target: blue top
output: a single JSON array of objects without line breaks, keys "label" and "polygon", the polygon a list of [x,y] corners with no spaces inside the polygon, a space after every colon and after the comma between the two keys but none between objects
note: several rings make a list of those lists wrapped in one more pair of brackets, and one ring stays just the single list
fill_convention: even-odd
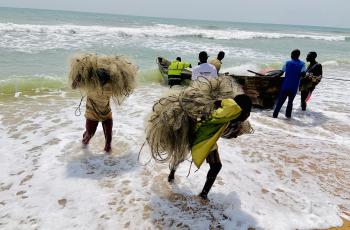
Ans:
[{"label": "blue top", "polygon": [[306,72],[306,68],[304,62],[298,59],[299,60],[293,60],[293,59],[286,62],[282,69],[285,73],[284,82],[283,80],[282,86],[282,90],[287,91],[289,91],[293,93],[297,93],[298,88],[302,72]]}]

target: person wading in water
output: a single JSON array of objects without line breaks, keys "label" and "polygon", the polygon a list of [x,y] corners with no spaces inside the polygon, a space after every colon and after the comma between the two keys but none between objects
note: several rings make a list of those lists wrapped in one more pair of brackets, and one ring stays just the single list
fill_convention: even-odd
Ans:
[{"label": "person wading in water", "polygon": [[137,68],[124,57],[118,56],[98,56],[94,54],[85,54],[83,55],[79,55],[71,59],[71,68],[69,76],[71,83],[71,87],[74,89],[78,88],[83,90],[86,94],[86,109],[85,114],[86,122],[82,142],[84,145],[88,145],[95,133],[99,122],[102,122],[105,139],[105,144],[104,151],[108,153],[111,151],[112,133],[113,122],[112,115],[112,111],[110,105],[110,98],[113,98],[119,105],[124,98],[130,95],[135,87],[136,83],[135,82]]},{"label": "person wading in water", "polygon": [[305,111],[307,106],[307,101],[310,97],[312,93],[317,85],[321,81],[323,72],[322,69],[322,65],[316,61],[317,53],[315,52],[309,52],[306,58],[306,61],[310,63],[308,67],[307,68],[305,77],[302,78],[300,83],[301,101],[301,107],[303,111]]}]

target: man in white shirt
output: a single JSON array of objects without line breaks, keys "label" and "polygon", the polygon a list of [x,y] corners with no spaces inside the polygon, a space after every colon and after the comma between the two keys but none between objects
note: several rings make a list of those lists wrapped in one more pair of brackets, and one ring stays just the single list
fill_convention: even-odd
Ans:
[{"label": "man in white shirt", "polygon": [[203,51],[199,53],[199,58],[200,64],[192,69],[192,80],[196,80],[201,76],[208,78],[213,78],[217,77],[217,71],[214,65],[210,64],[207,63],[208,57],[208,56],[207,52]]}]

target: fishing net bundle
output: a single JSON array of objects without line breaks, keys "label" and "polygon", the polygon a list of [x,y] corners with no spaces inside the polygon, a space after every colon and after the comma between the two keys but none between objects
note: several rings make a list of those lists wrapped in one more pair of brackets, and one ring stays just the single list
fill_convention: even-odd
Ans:
[{"label": "fishing net bundle", "polygon": [[123,99],[131,94],[136,86],[136,81],[137,67],[130,62],[126,57],[120,56],[108,56],[93,54],[79,54],[70,59],[70,65],[69,82],[73,89],[78,87],[86,92],[93,91],[101,89],[102,85],[101,81],[105,81],[111,84],[112,90],[113,98],[119,105],[123,100]]},{"label": "fishing net bundle", "polygon": [[[211,115],[215,108],[215,102],[227,98],[233,98],[238,95],[243,93],[242,89],[229,77],[224,77],[209,79],[204,77],[191,83],[189,87],[181,90],[173,91],[168,95],[163,97],[154,104],[153,109],[146,124],[146,140],[150,148],[152,158],[160,162],[169,162],[169,168],[174,169],[180,163],[187,159],[189,155],[191,147],[191,130],[195,122],[208,119]],[[240,131],[243,134],[248,129],[244,121]]]}]

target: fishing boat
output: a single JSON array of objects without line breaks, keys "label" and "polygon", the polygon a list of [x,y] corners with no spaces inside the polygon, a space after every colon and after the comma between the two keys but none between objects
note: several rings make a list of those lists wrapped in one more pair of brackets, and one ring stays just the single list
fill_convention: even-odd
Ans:
[{"label": "fishing boat", "polygon": [[[161,74],[163,77],[163,83],[167,85],[168,81],[168,68],[171,63],[170,61],[162,57],[157,57],[156,61],[158,65],[159,70]],[[191,71],[187,69],[183,69],[181,75],[182,79],[184,79],[184,84],[186,80],[190,80],[192,72]]]},{"label": "fishing boat", "polygon": [[277,70],[270,71],[264,74],[258,73],[248,70],[256,75],[252,76],[248,76],[229,74],[232,78],[236,80],[237,83],[241,85],[244,91],[251,99],[254,106],[259,108],[266,109],[273,107],[277,98],[283,79],[282,74],[283,76],[283,71]]},{"label": "fishing boat", "polygon": [[[275,70],[269,71],[263,74],[249,70],[247,71],[255,75],[245,75],[225,74],[233,78],[238,84],[242,86],[243,90],[251,99],[254,107],[264,109],[268,109],[273,107],[277,98],[283,78],[283,71],[279,70]],[[159,70],[163,77],[165,85],[167,83],[168,76],[167,74],[169,66],[171,62],[163,57],[158,57],[157,62]],[[191,71],[187,69],[182,70],[182,75],[184,79],[191,79]],[[221,77],[223,74],[219,74]]]}]

